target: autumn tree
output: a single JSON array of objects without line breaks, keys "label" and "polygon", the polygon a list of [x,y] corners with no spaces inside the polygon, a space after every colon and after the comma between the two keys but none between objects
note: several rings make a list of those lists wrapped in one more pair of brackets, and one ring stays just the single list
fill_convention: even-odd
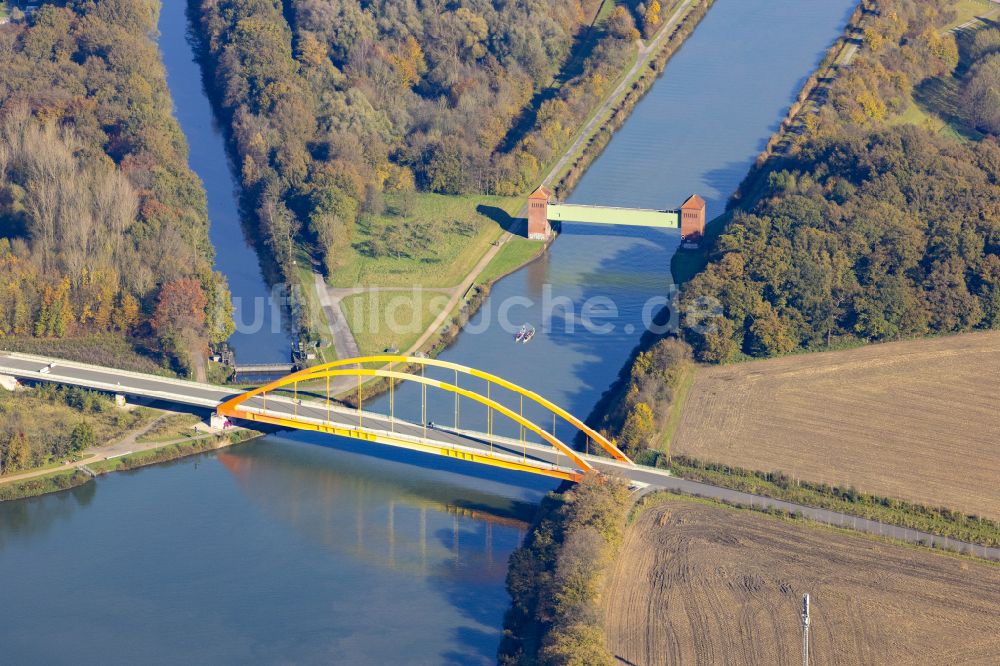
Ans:
[{"label": "autumn tree", "polygon": [[652,35],[659,28],[662,23],[662,18],[661,14],[662,10],[661,3],[657,0],[651,0],[642,14],[643,22],[643,29],[644,33],[647,37]]},{"label": "autumn tree", "polygon": [[632,409],[628,415],[623,426],[620,437],[620,444],[630,456],[649,447],[650,441],[656,432],[655,418],[651,409],[646,403],[639,402]]},{"label": "autumn tree", "polygon": [[988,133],[1000,134],[1000,52],[988,55],[975,64],[968,78],[963,91],[963,103],[966,114],[978,129]]},{"label": "autumn tree", "polygon": [[205,309],[207,305],[207,299],[200,283],[196,279],[184,278],[163,285],[160,291],[152,324],[160,335],[168,335],[186,330],[200,332],[203,328],[206,320]]},{"label": "autumn tree", "polygon": [[634,20],[630,12],[622,5],[616,5],[611,14],[607,19],[606,26],[609,33],[619,39],[632,39],[637,38],[637,34]]},{"label": "autumn tree", "polygon": [[31,465],[31,446],[28,436],[23,432],[19,431],[12,434],[6,443],[2,458],[2,470],[4,474],[26,469]]}]

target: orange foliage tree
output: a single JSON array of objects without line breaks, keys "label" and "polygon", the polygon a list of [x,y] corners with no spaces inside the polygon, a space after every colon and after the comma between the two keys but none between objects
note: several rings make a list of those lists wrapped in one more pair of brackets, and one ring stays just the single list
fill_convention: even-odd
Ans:
[{"label": "orange foliage tree", "polygon": [[160,292],[152,324],[161,338],[187,331],[199,332],[203,330],[206,318],[205,311],[207,304],[207,298],[199,281],[192,278],[182,278],[164,284]]}]

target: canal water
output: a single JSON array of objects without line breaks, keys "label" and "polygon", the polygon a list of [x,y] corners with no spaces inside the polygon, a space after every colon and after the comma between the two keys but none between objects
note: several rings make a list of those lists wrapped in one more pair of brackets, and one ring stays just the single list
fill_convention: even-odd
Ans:
[{"label": "canal water", "polygon": [[[507,558],[522,536],[534,506],[551,482],[404,452],[300,434],[290,437],[268,437],[228,451],[112,476],[62,494],[0,505],[0,642],[6,663],[214,663],[484,664],[493,662],[508,599],[503,585]],[[572,202],[675,208],[692,191],[707,199],[710,217],[719,212],[853,8],[853,0],[719,0],[575,191]],[[496,284],[492,296],[444,358],[494,372],[540,392],[581,416],[589,413],[625,362],[644,329],[644,313],[658,310],[670,285],[669,263],[680,239],[668,232],[568,225],[546,256]],[[178,114],[192,148],[191,162],[208,187],[219,267],[226,272],[236,294],[257,295],[264,289],[255,257],[243,249],[234,185],[187,40],[182,1],[162,6],[161,40]],[[279,334],[260,342],[258,359],[271,360],[288,347]],[[404,388],[397,393],[397,415],[416,418],[416,393]],[[528,345],[514,345],[510,327],[532,322],[539,332]],[[455,413],[450,399],[432,404],[431,419],[450,425]],[[459,425],[482,428],[485,415],[462,403]],[[258,349],[256,339],[235,340],[238,349]]]},{"label": "canal water", "polygon": [[215,268],[226,276],[232,293],[237,329],[229,340],[239,363],[289,362],[293,339],[289,322],[282,302],[285,292],[279,285],[272,289],[267,280],[255,245],[242,221],[240,206],[240,184],[227,150],[226,138],[216,119],[202,79],[201,69],[190,43],[185,0],[168,0],[162,3],[159,24],[161,50],[177,118],[187,139],[190,167],[202,179],[207,195],[210,224],[209,235],[215,251]]}]

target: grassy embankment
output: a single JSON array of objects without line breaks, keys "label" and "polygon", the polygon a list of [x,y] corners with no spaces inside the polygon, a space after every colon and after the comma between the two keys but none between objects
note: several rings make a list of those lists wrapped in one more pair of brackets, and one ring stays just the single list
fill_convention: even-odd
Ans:
[{"label": "grassy embankment", "polygon": [[[451,288],[461,282],[491,245],[513,221],[523,201],[519,198],[478,195],[447,195],[428,193],[412,193],[404,195],[386,195],[386,210],[382,215],[363,216],[354,231],[351,241],[352,251],[331,276],[329,282],[336,287],[400,287]],[[395,245],[389,242],[382,248],[373,247],[391,231],[398,228],[411,233]]]},{"label": "grassy embankment", "polygon": [[140,340],[127,340],[115,334],[96,334],[77,338],[43,338],[24,336],[5,336],[0,339],[0,350],[60,358],[77,362],[95,364],[125,370],[167,376],[177,375],[164,364],[169,363],[161,352],[145,347]]},{"label": "grassy embankment", "polygon": [[194,426],[203,420],[195,414],[183,413],[176,413],[164,416],[157,422],[136,438],[136,442],[141,444],[148,443],[163,443],[186,439],[193,439],[199,436],[194,430]]},{"label": "grassy embankment", "polygon": [[130,410],[118,409],[106,395],[75,388],[63,388],[50,385],[44,385],[30,390],[18,389],[15,393],[0,389],[0,471],[8,475],[55,467],[87,457],[86,449],[97,446],[99,442],[114,441],[147,424],[154,418],[154,411],[142,407]]},{"label": "grassy embankment", "polygon": [[[416,342],[447,304],[451,294],[443,291],[456,289],[471,272],[477,263],[510,227],[524,203],[523,198],[468,195],[460,196],[418,193],[386,196],[386,213],[364,219],[355,227],[351,255],[331,277],[330,282],[340,288],[363,287],[389,288],[393,291],[374,291],[347,297],[342,301],[342,309],[363,354],[378,352],[391,346],[405,351]],[[516,255],[497,253],[508,262],[515,258],[536,256],[544,246],[540,242],[523,240]],[[399,247],[377,245],[393,227],[401,229],[407,234]]]},{"label": "grassy embankment", "polygon": [[[168,414],[146,407],[119,409],[107,395],[82,389],[42,385],[36,388],[11,392],[0,389],[0,496],[0,500],[18,499],[66,489],[85,482],[91,477],[76,466],[95,457],[95,449],[123,440],[131,433],[143,433],[136,438],[136,449],[155,444],[164,444],[117,458],[89,463],[88,469],[98,473],[141,466],[202,452],[230,442],[242,441],[252,435],[251,431],[237,431],[223,435],[198,434],[191,428],[201,420],[197,415],[182,413]],[[50,473],[15,480],[11,477],[46,471]]]},{"label": "grassy embankment", "polygon": [[245,442],[260,437],[261,433],[252,430],[240,429],[224,434],[193,437],[189,441],[175,442],[159,447],[96,463],[89,466],[92,470],[99,474],[117,471],[124,471],[164,462]]}]

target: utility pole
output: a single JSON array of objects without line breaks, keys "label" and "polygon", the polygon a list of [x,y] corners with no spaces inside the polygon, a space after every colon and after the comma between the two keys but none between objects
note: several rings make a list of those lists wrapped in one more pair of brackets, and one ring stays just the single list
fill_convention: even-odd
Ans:
[{"label": "utility pole", "polygon": [[801,617],[802,635],[802,660],[803,666],[809,666],[809,639],[810,617],[810,595],[806,592],[803,597]]}]

